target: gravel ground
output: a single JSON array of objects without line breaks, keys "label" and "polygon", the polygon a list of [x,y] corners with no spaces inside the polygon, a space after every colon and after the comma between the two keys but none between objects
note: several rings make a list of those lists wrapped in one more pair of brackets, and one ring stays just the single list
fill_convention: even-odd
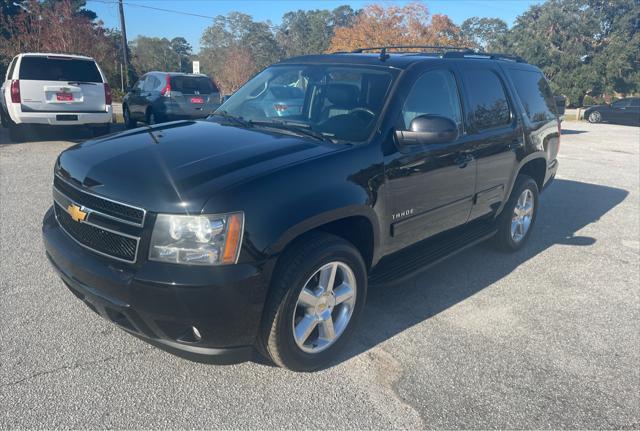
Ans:
[{"label": "gravel ground", "polygon": [[153,348],[102,320],[70,294],[46,261],[40,236],[41,218],[50,203],[51,171],[56,155],[72,143],[64,140],[10,144],[5,129],[0,130],[0,428],[347,428],[351,429],[410,428],[640,428],[640,375],[639,160],[640,128],[567,122],[562,140],[559,177],[542,196],[540,217],[530,244],[517,254],[501,255],[481,244],[401,285],[370,290],[366,312],[352,347],[334,367],[314,374],[296,374],[253,361],[229,367],[192,363]]}]

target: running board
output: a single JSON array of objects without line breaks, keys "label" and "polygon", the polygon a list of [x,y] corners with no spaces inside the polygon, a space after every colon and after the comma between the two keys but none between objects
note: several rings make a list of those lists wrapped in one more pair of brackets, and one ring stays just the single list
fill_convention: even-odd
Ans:
[{"label": "running board", "polygon": [[494,235],[497,230],[493,223],[484,222],[471,226],[467,226],[463,228],[425,240],[384,258],[374,267],[369,277],[369,285],[394,284],[420,272],[455,254],[486,240]]}]

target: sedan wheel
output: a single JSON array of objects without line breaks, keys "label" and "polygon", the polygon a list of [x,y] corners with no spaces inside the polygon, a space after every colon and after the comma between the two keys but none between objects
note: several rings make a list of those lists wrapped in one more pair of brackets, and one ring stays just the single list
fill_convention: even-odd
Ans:
[{"label": "sedan wheel", "polygon": [[602,117],[600,112],[598,111],[594,111],[590,113],[588,117],[588,121],[591,123],[598,123],[602,121]]}]

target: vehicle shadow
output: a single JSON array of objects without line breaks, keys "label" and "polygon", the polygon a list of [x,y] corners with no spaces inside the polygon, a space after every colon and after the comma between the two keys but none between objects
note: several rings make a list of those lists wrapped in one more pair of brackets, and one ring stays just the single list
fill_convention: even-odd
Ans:
[{"label": "vehicle shadow", "polygon": [[[400,284],[370,287],[364,313],[350,348],[337,358],[335,364],[367,351],[390,338],[468,298],[509,274],[518,266],[554,245],[590,246],[596,242],[597,238],[576,235],[577,231],[589,224],[596,222],[605,214],[624,200],[628,194],[626,190],[568,180],[556,179],[541,196],[541,208],[535,229],[527,245],[517,253],[505,254],[494,251],[486,245],[476,246]],[[460,285],[460,267],[470,276]]]},{"label": "vehicle shadow", "polygon": [[[8,129],[4,128],[0,129],[0,146],[9,145],[17,145],[29,142],[56,141],[66,141],[78,143],[90,139],[94,138],[89,128],[82,126],[47,126],[33,125],[33,126],[23,129],[24,139],[20,142],[11,141],[9,137]],[[124,124],[112,124],[111,131],[113,133],[124,130]]]},{"label": "vehicle shadow", "polygon": [[588,131],[584,130],[580,130],[564,129],[564,127],[561,131],[561,135],[570,135],[577,134],[588,133]]}]

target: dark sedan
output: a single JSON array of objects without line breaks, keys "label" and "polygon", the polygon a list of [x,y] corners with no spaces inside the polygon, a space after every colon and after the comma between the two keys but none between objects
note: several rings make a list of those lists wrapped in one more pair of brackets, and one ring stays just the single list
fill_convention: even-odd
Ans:
[{"label": "dark sedan", "polygon": [[608,122],[613,123],[633,125],[640,125],[640,97],[627,98],[620,99],[610,104],[597,105],[592,106],[585,110],[584,118],[591,123]]},{"label": "dark sedan", "polygon": [[221,103],[219,90],[215,84],[208,76],[200,74],[170,73],[166,72],[149,72],[139,79],[123,99],[123,116],[127,128],[134,128],[139,121],[148,124],[153,124],[176,120],[205,118],[217,108]]}]

